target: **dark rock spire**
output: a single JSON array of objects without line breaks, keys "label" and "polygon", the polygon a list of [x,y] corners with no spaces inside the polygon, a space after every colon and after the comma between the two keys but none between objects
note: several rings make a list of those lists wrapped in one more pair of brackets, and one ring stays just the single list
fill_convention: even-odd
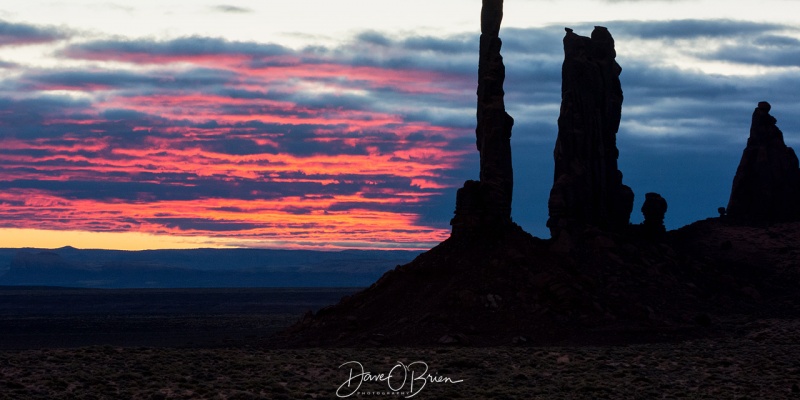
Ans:
[{"label": "dark rock spire", "polygon": [[503,14],[503,0],[484,0],[481,15],[481,28],[477,101],[476,145],[480,155],[480,181],[467,181],[462,188],[458,190],[455,215],[451,222],[454,234],[488,228],[502,228],[511,225],[511,206],[513,183],[510,140],[514,120],[505,111],[503,86],[505,75],[505,69],[500,51],[502,43],[498,36]]},{"label": "dark rock spire", "polygon": [[783,134],[776,124],[776,120],[769,112],[771,108],[769,103],[761,101],[753,112],[749,138],[736,173],[727,210],[727,214],[730,218],[744,222],[783,222],[800,220],[800,169],[795,151],[784,143]]},{"label": "dark rock spire", "polygon": [[564,42],[565,59],[562,68],[562,102],[558,124],[559,130],[554,152],[555,164],[554,184],[550,193],[548,226],[555,239],[560,233],[589,225],[608,230],[620,230],[628,225],[633,205],[633,191],[622,183],[622,173],[618,170],[617,159],[616,134],[619,127],[623,97],[619,76],[622,68],[615,61],[614,39],[605,27],[596,26],[590,38],[577,35],[567,27]]}]

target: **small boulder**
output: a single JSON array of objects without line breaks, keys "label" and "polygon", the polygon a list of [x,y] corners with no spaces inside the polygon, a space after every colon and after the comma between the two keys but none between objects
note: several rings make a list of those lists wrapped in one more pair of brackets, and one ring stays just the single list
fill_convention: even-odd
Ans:
[{"label": "small boulder", "polygon": [[666,229],[664,225],[664,219],[667,208],[667,201],[658,193],[651,192],[645,194],[645,200],[641,210],[644,216],[644,220],[642,224],[646,233],[651,235],[660,234],[666,232]]}]

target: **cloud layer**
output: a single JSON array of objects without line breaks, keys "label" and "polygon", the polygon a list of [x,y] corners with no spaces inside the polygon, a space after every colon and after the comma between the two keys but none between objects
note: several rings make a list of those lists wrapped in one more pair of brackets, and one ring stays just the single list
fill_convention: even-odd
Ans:
[{"label": "cloud layer", "polygon": [[[477,35],[471,33],[443,37],[397,36],[375,31],[361,32],[339,47],[314,46],[296,50],[274,43],[240,42],[196,36],[165,40],[112,38],[61,42],[67,36],[51,29],[0,21],[0,46],[57,43],[52,54],[66,66],[46,68],[3,62],[0,67],[12,69],[0,82],[0,227],[115,232],[132,231],[173,235],[293,241],[324,247],[332,243],[373,243],[379,247],[428,247],[447,237],[456,187],[478,174],[474,141],[474,94],[477,69]],[[645,191],[659,191],[671,203],[666,222],[674,227],[705,216],[727,201],[727,193],[748,129],[750,113],[758,100],[769,100],[789,143],[797,144],[800,74],[797,67],[800,50],[797,27],[727,20],[704,21],[686,20],[666,22],[619,21],[606,24],[616,38],[625,100],[618,143],[625,180],[642,199]],[[545,235],[546,201],[552,177],[552,153],[559,107],[562,27],[503,30],[507,104],[516,121],[513,142],[517,179],[514,218],[536,234]],[[573,26],[579,34],[589,35],[591,26]],[[247,12],[219,5],[218,12]]]},{"label": "cloud layer", "polygon": [[0,47],[5,46],[14,46],[36,44],[54,42],[66,38],[68,34],[57,29],[48,27],[42,27],[33,25],[9,22],[0,20]]}]

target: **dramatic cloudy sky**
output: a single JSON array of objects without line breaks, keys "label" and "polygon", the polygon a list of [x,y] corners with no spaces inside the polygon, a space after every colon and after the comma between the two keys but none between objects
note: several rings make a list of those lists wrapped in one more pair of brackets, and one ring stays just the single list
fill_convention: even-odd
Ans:
[{"label": "dramatic cloudy sky", "polygon": [[[332,248],[428,248],[448,236],[456,189],[467,179],[477,178],[477,155],[474,145],[474,115],[480,0],[374,0],[210,1],[142,0],[137,2],[28,0],[0,5],[0,246],[139,248],[238,246]],[[566,25],[587,36],[594,25],[606,25],[615,37],[625,99],[618,143],[624,180],[637,193],[633,222],[642,221],[638,210],[646,192],[659,191],[669,202],[666,224],[672,229],[716,214],[717,207],[726,205],[732,179],[748,134],[750,115],[758,100],[768,100],[789,145],[800,145],[800,7],[795,0],[734,1],[712,0],[507,0],[502,36],[507,70],[506,103],[516,122],[512,138],[515,178],[513,218],[531,233],[544,238],[560,97],[561,39]]]}]

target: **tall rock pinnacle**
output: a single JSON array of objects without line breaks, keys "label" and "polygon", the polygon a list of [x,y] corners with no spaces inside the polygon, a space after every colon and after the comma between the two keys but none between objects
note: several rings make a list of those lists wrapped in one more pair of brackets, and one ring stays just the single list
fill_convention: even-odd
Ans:
[{"label": "tall rock pinnacle", "polygon": [[729,217],[745,222],[783,222],[800,220],[800,169],[795,151],[784,143],[783,134],[776,124],[776,119],[769,113],[771,106],[766,102],[759,102],[753,113],[750,134],[734,179],[727,211]]},{"label": "tall rock pinnacle", "polygon": [[458,190],[455,215],[451,222],[454,234],[488,228],[502,228],[511,224],[511,205],[513,186],[513,177],[510,140],[514,119],[505,112],[503,86],[505,75],[505,69],[500,51],[502,43],[498,36],[503,14],[503,0],[484,0],[481,15],[481,29],[478,78],[476,143],[480,156],[480,181],[467,181],[462,188]]},{"label": "tall rock pinnacle", "polygon": [[622,68],[615,61],[614,39],[605,27],[596,26],[590,38],[577,35],[567,27],[564,42],[565,59],[562,68],[562,100],[558,126],[559,130],[554,152],[555,164],[554,182],[548,204],[550,217],[547,224],[553,237],[557,238],[561,232],[590,225],[607,230],[620,230],[628,225],[633,205],[633,191],[622,183],[622,173],[618,170],[616,136],[620,122],[623,97],[619,76]]}]

